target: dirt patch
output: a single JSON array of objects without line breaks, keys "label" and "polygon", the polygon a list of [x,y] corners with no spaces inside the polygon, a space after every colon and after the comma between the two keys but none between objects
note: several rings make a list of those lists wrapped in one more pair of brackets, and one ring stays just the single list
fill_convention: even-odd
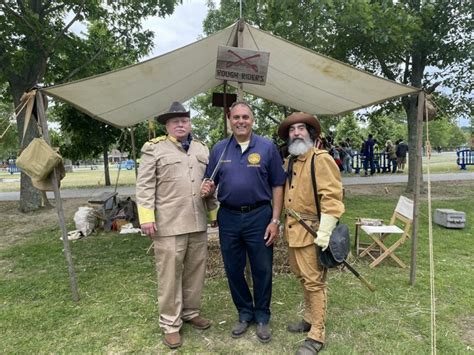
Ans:
[{"label": "dirt patch", "polygon": [[464,318],[460,320],[459,325],[459,326],[461,333],[461,339],[469,348],[473,349],[474,347],[474,329],[472,325],[474,324],[474,315],[470,315],[470,316]]},{"label": "dirt patch", "polygon": [[[55,227],[59,225],[59,220],[56,208],[44,209],[28,213],[23,213],[19,211],[19,202],[11,201],[6,202],[0,202],[0,215],[2,216],[0,220],[0,230],[2,230],[2,235],[0,238],[0,250],[10,245],[20,242],[35,230],[50,227]],[[64,214],[67,223],[71,222],[75,212],[81,206],[87,205],[87,198],[74,198],[72,199],[66,199],[62,200]],[[50,202],[54,204],[54,199]]]}]

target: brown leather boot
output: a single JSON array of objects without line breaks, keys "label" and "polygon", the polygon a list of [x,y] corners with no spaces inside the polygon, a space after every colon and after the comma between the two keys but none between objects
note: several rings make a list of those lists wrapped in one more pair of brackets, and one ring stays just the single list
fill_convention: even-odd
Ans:
[{"label": "brown leather boot", "polygon": [[168,346],[171,349],[175,349],[181,346],[182,345],[181,336],[179,332],[174,332],[172,333],[166,333],[163,340],[164,344]]},{"label": "brown leather boot", "polygon": [[207,329],[211,326],[211,321],[198,315],[198,316],[186,321],[188,323],[192,324],[192,325],[194,328],[202,330]]}]

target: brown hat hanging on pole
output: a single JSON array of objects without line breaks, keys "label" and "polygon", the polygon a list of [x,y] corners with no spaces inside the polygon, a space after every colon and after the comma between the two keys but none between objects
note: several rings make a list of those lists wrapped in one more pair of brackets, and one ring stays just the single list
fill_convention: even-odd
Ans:
[{"label": "brown hat hanging on pole", "polygon": [[282,121],[278,129],[278,136],[284,140],[287,140],[289,136],[289,129],[291,125],[298,123],[304,123],[316,129],[316,139],[320,135],[321,131],[321,126],[319,122],[316,117],[310,114],[302,112],[295,112],[290,115]]},{"label": "brown hat hanging on pole", "polygon": [[171,105],[168,111],[156,117],[157,121],[163,124],[166,124],[166,121],[171,118],[178,117],[190,117],[190,111],[186,111],[186,110],[183,105],[179,102],[175,101]]}]

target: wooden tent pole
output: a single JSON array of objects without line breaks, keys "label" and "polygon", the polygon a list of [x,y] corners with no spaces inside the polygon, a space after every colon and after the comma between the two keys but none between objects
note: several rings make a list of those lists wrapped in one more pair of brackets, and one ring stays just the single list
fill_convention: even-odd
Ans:
[{"label": "wooden tent pole", "polygon": [[410,276],[409,284],[413,286],[415,284],[416,274],[417,239],[417,236],[419,228],[420,195],[421,188],[422,168],[422,140],[423,118],[425,95],[424,91],[420,91],[418,95],[417,124],[416,129],[417,133],[416,148],[416,155],[415,159],[416,163],[415,175],[414,198],[413,226],[411,242],[411,253]]},{"label": "wooden tent pole", "polygon": [[137,160],[135,142],[134,131],[134,127],[131,127],[130,135],[131,137],[132,155],[132,157],[135,163],[134,165],[135,167],[135,174],[136,178],[138,174]]},{"label": "wooden tent pole", "polygon": [[[59,186],[59,179],[56,167],[51,174],[56,204],[56,209],[58,214],[64,249],[64,254],[67,262],[72,296],[73,301],[77,302],[79,300],[79,296],[77,286],[76,276],[69,243],[62,204]],[[51,146],[51,142],[48,129],[42,93],[37,90],[36,96],[37,118],[41,125],[43,132],[43,137],[47,143]]]},{"label": "wooden tent pole", "polygon": [[[243,48],[243,33],[245,22],[243,18],[241,17],[237,25],[237,47],[239,48]],[[243,101],[243,84],[242,82],[238,82],[238,101]]]},{"label": "wooden tent pole", "polygon": [[227,100],[227,80],[224,81],[223,92],[223,100],[224,124],[223,137],[225,138],[227,137],[229,132],[228,133],[227,116],[227,107],[228,109]]}]

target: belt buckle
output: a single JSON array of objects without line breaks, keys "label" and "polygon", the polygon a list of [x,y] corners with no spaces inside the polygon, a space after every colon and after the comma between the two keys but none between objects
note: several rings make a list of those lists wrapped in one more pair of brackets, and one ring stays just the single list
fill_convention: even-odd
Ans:
[{"label": "belt buckle", "polygon": [[241,213],[247,213],[251,211],[251,206],[241,206],[240,209]]}]

